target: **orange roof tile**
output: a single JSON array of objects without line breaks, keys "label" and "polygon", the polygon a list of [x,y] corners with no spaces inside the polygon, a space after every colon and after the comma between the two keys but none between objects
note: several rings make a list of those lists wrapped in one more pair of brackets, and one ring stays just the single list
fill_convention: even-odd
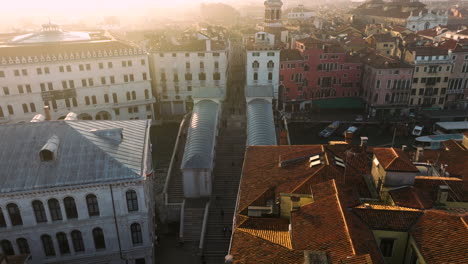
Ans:
[{"label": "orange roof tile", "polygon": [[374,148],[374,154],[378,160],[387,171],[410,172],[418,172],[419,170],[414,166],[406,153],[400,149],[390,148]]},{"label": "orange roof tile", "polygon": [[372,229],[379,230],[406,231],[415,223],[422,213],[420,210],[396,206],[390,206],[372,205],[364,206],[363,205],[353,208],[353,212],[365,223]]},{"label": "orange roof tile", "polygon": [[410,231],[410,233],[414,239],[426,263],[446,263],[457,264],[467,263],[468,255],[468,235],[467,214],[450,214],[442,211],[432,210],[428,210],[424,214]]},{"label": "orange roof tile", "polygon": [[248,233],[252,235],[282,246],[289,249],[292,249],[291,240],[289,233],[289,220],[280,218],[249,218],[241,224],[236,228],[240,231]]}]

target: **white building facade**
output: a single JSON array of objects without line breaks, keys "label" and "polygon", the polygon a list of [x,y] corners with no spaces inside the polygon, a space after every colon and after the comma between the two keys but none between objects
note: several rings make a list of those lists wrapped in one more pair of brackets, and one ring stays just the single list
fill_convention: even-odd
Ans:
[{"label": "white building facade", "polygon": [[61,31],[57,28],[50,29],[51,25],[44,25],[43,32],[21,36],[9,43],[0,47],[0,122],[4,123],[30,120],[35,114],[40,113],[45,105],[50,105],[52,120],[63,119],[68,112],[72,111],[78,114],[79,119],[94,120],[154,119],[153,104],[155,100],[152,94],[148,56],[144,51],[128,44],[107,38],[96,39],[90,38],[88,34],[80,32],[67,32]]},{"label": "white building facade", "polygon": [[439,12],[434,13],[431,11],[429,11],[423,14],[423,12],[422,11],[417,14],[415,14],[411,13],[411,14],[407,19],[407,21],[406,28],[413,31],[419,31],[433,28],[440,25],[444,26],[448,24],[448,14],[447,12],[443,13]]},{"label": "white building facade", "polygon": [[[261,87],[272,87],[274,98],[278,98],[279,73],[280,61],[280,49],[275,46],[274,35],[266,32],[256,32],[253,42],[246,44],[246,86],[247,86],[246,90],[250,93],[256,93],[256,89],[265,89]],[[271,88],[267,88],[268,92],[270,92]],[[246,96],[254,96],[248,94]],[[259,93],[263,94],[260,90]]]},{"label": "white building facade", "polygon": [[[14,142],[14,133],[21,135],[28,130],[37,130],[37,141],[46,142],[41,151],[37,150],[27,158],[38,159],[20,169],[27,172],[21,179],[8,178],[7,172],[0,173],[1,182],[0,187],[0,253],[7,255],[30,254],[32,263],[127,263],[136,264],[153,263],[154,219],[153,188],[150,147],[148,138],[150,121],[141,121],[122,121],[131,123],[115,123],[120,121],[59,121],[10,125],[3,126],[2,131]],[[78,158],[77,166],[70,168],[71,173],[64,172],[56,175],[64,165],[65,157],[70,157],[66,149],[73,146],[79,138],[67,139],[67,134],[74,134],[67,125],[87,139],[82,152],[76,155],[94,156],[101,161],[96,163],[92,159]],[[126,144],[141,144],[131,151],[137,158],[136,162],[141,162],[141,167],[129,169],[131,164],[114,164],[106,155],[132,154],[114,150]],[[53,157],[50,161],[45,154],[50,146],[48,138],[51,133],[55,133],[57,149],[51,151]],[[90,143],[110,144],[110,151],[102,156]],[[108,137],[119,130],[122,138],[120,144],[117,139],[110,143]],[[38,162],[45,168],[34,171],[27,168]],[[93,170],[98,171],[103,163],[107,170],[91,177]],[[95,129],[97,138],[87,133],[85,127]],[[28,179],[37,178],[38,182],[31,185]],[[80,170],[90,172],[79,178]],[[49,123],[62,123],[46,128]],[[132,133],[142,136],[138,139]],[[12,144],[2,143],[2,147]],[[102,130],[103,126],[112,128]],[[48,182],[42,181],[48,177]],[[1,156],[5,158],[5,152]]]},{"label": "white building facade", "polygon": [[181,115],[193,109],[194,98],[207,97],[216,98],[223,100],[226,93],[226,88],[228,64],[228,49],[226,45],[223,41],[214,41],[210,39],[205,39],[201,40],[194,40],[190,42],[179,45],[169,45],[151,54],[151,69],[156,89],[155,94],[157,94],[160,107],[160,112],[162,116]]}]

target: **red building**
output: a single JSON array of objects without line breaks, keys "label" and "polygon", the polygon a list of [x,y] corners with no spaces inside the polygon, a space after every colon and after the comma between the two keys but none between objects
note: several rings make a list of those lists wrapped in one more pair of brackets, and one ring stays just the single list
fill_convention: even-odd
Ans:
[{"label": "red building", "polygon": [[361,96],[361,88],[362,64],[357,56],[350,55],[338,44],[326,42],[311,38],[308,38],[296,41],[294,50],[282,50],[281,54],[280,77],[280,84],[279,91],[284,93],[282,95],[283,102],[287,105],[293,102],[300,104],[300,108],[307,108],[311,101],[316,99],[346,97],[357,97]]}]

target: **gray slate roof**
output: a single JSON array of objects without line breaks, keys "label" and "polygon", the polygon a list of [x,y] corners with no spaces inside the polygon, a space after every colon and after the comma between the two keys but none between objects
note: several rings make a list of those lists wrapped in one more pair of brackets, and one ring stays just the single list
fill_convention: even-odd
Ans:
[{"label": "gray slate roof", "polygon": [[[87,184],[140,178],[145,167],[146,158],[144,154],[149,144],[148,136],[150,122],[146,120],[137,120],[133,121],[59,121],[28,123],[22,123],[0,126],[0,192],[12,192],[33,190],[64,186]],[[50,161],[41,161],[39,152],[53,136],[57,136],[59,142],[55,160]],[[93,130],[112,129],[119,132],[122,127],[123,138],[119,141]]]},{"label": "gray slate roof", "polygon": [[276,135],[274,123],[272,105],[269,101],[262,99],[256,99],[249,102],[247,106],[247,146],[264,145],[276,145]]},{"label": "gray slate roof", "polygon": [[218,116],[220,109],[220,105],[210,100],[202,100],[194,105],[192,113],[191,122],[188,131],[187,140],[185,145],[185,149],[181,166],[181,169],[207,169],[212,168],[214,142],[216,135]]}]

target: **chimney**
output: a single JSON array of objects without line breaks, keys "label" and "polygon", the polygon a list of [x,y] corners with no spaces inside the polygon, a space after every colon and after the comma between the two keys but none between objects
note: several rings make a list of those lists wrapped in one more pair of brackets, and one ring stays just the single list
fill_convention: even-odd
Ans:
[{"label": "chimney", "polygon": [[51,115],[49,106],[44,106],[44,110],[45,120],[50,121],[51,119]]},{"label": "chimney", "polygon": [[361,146],[363,152],[366,152],[367,148],[367,145],[368,137],[360,137],[361,141],[360,147]]},{"label": "chimney", "polygon": [[352,142],[353,136],[353,132],[350,132],[346,131],[345,134],[345,141],[347,144],[351,144]]},{"label": "chimney", "polygon": [[407,149],[407,145],[402,145],[401,149],[403,150],[401,151],[406,151]]},{"label": "chimney", "polygon": [[45,120],[45,116],[41,114],[36,114],[30,122],[43,122]]},{"label": "chimney", "polygon": [[424,148],[422,147],[418,147],[416,148],[415,161],[418,162],[421,160],[424,150]]},{"label": "chimney", "polygon": [[449,186],[445,185],[439,185],[437,197],[437,203],[444,204],[447,202],[448,194],[449,190]]}]

